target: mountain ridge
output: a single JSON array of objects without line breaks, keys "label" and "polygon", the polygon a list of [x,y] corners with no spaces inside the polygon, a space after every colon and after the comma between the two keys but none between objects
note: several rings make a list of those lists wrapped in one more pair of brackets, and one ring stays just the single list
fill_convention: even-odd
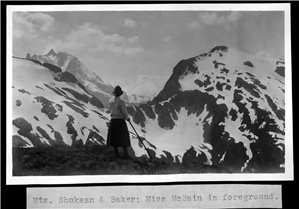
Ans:
[{"label": "mountain ridge", "polygon": [[32,58],[28,52],[26,59],[36,60],[42,63],[42,64],[47,63],[60,67],[63,71],[67,71],[71,73],[79,80],[82,85],[84,85],[87,91],[95,96],[102,101],[105,107],[108,107],[108,102],[112,94],[114,88],[110,84],[106,84],[97,74],[91,71],[76,57],[66,52],[56,52],[52,49],[45,55],[33,55]]},{"label": "mountain ridge", "polygon": [[[273,68],[265,69],[270,72],[274,79],[269,76],[265,78],[266,73],[260,73],[259,78],[252,74],[258,66],[264,66],[270,59],[265,60],[256,60],[251,56],[247,56],[245,61],[239,61],[240,65],[236,67],[235,63],[230,64],[223,62],[230,53],[230,49],[226,47],[215,47],[209,53],[205,53],[198,56],[182,60],[174,67],[173,73],[166,83],[162,91],[155,97],[153,101],[139,106],[140,110],[130,110],[133,115],[139,115],[133,119],[146,130],[146,124],[149,119],[157,119],[162,129],[168,129],[173,130],[177,125],[178,115],[183,107],[187,109],[187,117],[193,114],[199,117],[205,108],[209,113],[202,121],[212,120],[211,123],[206,123],[202,126],[205,131],[198,133],[203,135],[204,141],[201,143],[208,143],[212,144],[213,149],[208,150],[212,156],[210,160],[214,163],[226,163],[222,158],[227,159],[227,166],[233,163],[236,158],[242,158],[238,164],[242,171],[252,169],[256,169],[252,164],[260,160],[255,158],[267,158],[269,161],[278,163],[283,162],[282,157],[284,150],[283,139],[284,132],[284,77],[275,72],[275,66],[282,63],[275,63],[275,59],[271,59]],[[280,157],[270,157],[267,150],[263,150],[263,154],[255,154],[260,152],[257,144],[265,144],[272,151]],[[226,152],[228,144],[234,147],[230,148],[240,155]],[[258,170],[266,170],[267,166],[258,166]],[[264,131],[260,131],[259,127],[265,123]],[[235,140],[235,144],[231,144],[231,139]],[[272,95],[265,91],[270,91],[275,94]],[[153,118],[153,112],[158,116]],[[279,171],[281,165],[276,165]],[[233,50],[233,57],[237,53]],[[267,79],[265,83],[260,79]],[[279,99],[278,94],[283,96]],[[234,138],[230,135],[234,133]],[[201,66],[202,61],[205,65]],[[245,164],[240,165],[241,161]],[[276,131],[277,135],[273,135]],[[221,138],[224,140],[216,140]],[[255,157],[261,155],[263,157]]]},{"label": "mountain ridge", "polygon": [[[67,71],[71,73],[84,85],[87,90],[95,96],[102,101],[105,107],[109,107],[109,102],[108,104],[109,99],[113,96],[112,94],[114,87],[108,83],[104,82],[96,73],[88,69],[86,65],[81,62],[78,58],[66,52],[56,52],[52,49],[45,55],[33,55],[32,58],[28,52],[26,56],[27,59],[39,61],[41,63],[49,63],[60,67],[63,71]],[[124,91],[122,98],[126,101],[128,105],[136,105],[144,102],[149,100],[149,98],[135,94],[129,95]]]}]

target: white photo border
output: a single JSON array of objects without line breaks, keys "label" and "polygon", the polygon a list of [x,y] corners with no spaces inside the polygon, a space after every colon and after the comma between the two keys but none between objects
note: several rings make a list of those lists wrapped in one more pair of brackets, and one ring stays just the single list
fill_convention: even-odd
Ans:
[{"label": "white photo border", "polygon": [[[6,126],[7,133],[6,138],[6,148],[7,152],[6,161],[6,183],[11,185],[20,184],[30,185],[31,184],[66,184],[89,183],[137,183],[160,182],[219,181],[259,181],[294,180],[293,143],[293,129],[292,96],[292,81],[291,76],[292,72],[291,59],[291,48],[290,3],[272,3],[256,4],[252,3],[250,4],[147,4],[109,5],[37,5],[7,6],[7,55],[6,59],[7,63],[6,70],[7,73],[6,100],[7,109]],[[285,134],[285,173],[277,174],[198,174],[179,174],[157,175],[108,175],[86,176],[23,176],[21,177],[12,175],[12,145],[11,141],[12,125],[12,71],[9,69],[12,69],[12,13],[16,11],[80,11],[86,11],[155,11],[159,10],[172,11],[184,11],[188,10],[197,11],[226,11],[230,10],[243,11],[284,11],[285,17],[285,86],[285,114],[286,123]]]}]

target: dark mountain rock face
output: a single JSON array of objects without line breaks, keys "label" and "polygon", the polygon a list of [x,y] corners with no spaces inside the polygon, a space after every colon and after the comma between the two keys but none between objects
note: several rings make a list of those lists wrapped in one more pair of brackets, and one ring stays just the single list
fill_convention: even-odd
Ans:
[{"label": "dark mountain rock face", "polygon": [[25,146],[29,145],[29,143],[22,139],[23,138],[17,135],[13,135],[12,138],[13,147],[27,147]]},{"label": "dark mountain rock face", "polygon": [[276,62],[276,66],[277,64],[275,71],[276,73],[283,77],[285,77],[285,68],[284,63],[285,65],[284,61],[280,60]]},{"label": "dark mountain rock face", "polygon": [[199,86],[200,87],[204,87],[202,86],[206,87],[210,85],[211,83],[210,79],[212,78],[210,77],[208,75],[204,76],[207,78],[203,83],[201,80],[197,79],[193,82]]},{"label": "dark mountain rock face", "polygon": [[209,53],[213,53],[218,51],[219,52],[228,52],[228,47],[224,46],[218,46],[214,47],[213,49],[211,49]]},{"label": "dark mountain rock face", "polygon": [[[87,138],[87,140],[85,144],[87,146],[96,146],[94,145],[102,146],[106,145],[106,140],[100,135],[95,131],[91,130],[90,131],[90,132]],[[93,143],[92,139],[97,139],[95,140],[101,143],[97,144]]]},{"label": "dark mountain rock face", "polygon": [[261,83],[255,76],[250,73],[247,72],[246,74],[249,75],[250,79],[255,85],[264,90],[268,89],[266,87],[266,86]]},{"label": "dark mountain rock face", "polygon": [[284,109],[279,109],[272,99],[271,98],[271,97],[266,94],[265,95],[265,96],[269,105],[273,111],[280,120],[284,120],[285,118],[285,113]]},{"label": "dark mountain rock face", "polygon": [[221,69],[220,68],[221,73],[225,74],[226,76],[228,72],[229,74],[229,70],[224,67]]},{"label": "dark mountain rock face", "polygon": [[46,145],[42,143],[39,136],[35,134],[31,133],[32,129],[32,125],[27,121],[23,118],[17,118],[13,120],[13,125],[19,128],[18,133],[18,134],[27,138],[30,139],[30,140],[35,147],[42,147]]},{"label": "dark mountain rock face", "polygon": [[235,86],[239,88],[243,88],[247,91],[253,96],[257,98],[261,97],[260,96],[260,91],[257,89],[256,85],[251,84],[243,80],[242,78],[238,77],[235,83]]},{"label": "dark mountain rock face", "polygon": [[15,102],[17,107],[18,105],[18,107],[21,106],[22,102],[20,100],[16,100]]},{"label": "dark mountain rock face", "polygon": [[29,53],[26,54],[26,59],[31,59],[31,57]]},{"label": "dark mountain rock face", "polygon": [[193,72],[191,73],[196,73],[197,69],[194,65],[193,65],[196,59],[195,57],[193,58],[192,58],[180,61],[174,68],[173,73],[168,80],[165,85],[163,89],[154,99],[155,102],[160,102],[166,100],[174,95],[178,93],[181,87],[178,80],[179,80],[179,77],[184,74],[186,70],[186,66],[188,66],[188,71]]},{"label": "dark mountain rock face", "polygon": [[74,119],[71,115],[67,115],[69,119],[67,123],[66,124],[67,129],[67,133],[71,135],[72,142],[73,141],[75,141],[78,135],[77,131],[76,130],[73,125],[74,123]]},{"label": "dark mountain rock face", "polygon": [[206,155],[202,153],[198,155],[197,154],[195,150],[194,151],[194,147],[192,147],[188,150],[187,150],[185,154],[183,155],[182,159],[182,163],[185,164],[196,163],[200,162],[202,163],[207,161],[207,159]]},{"label": "dark mountain rock face", "polygon": [[74,90],[69,88],[62,87],[62,89],[72,94],[77,100],[84,101],[86,103],[90,102],[89,101],[89,97],[85,94],[81,94]]},{"label": "dark mountain rock face", "polygon": [[217,61],[215,60],[213,61],[214,65],[214,68],[217,69],[218,69],[218,66],[225,66],[225,64]]},{"label": "dark mountain rock face", "polygon": [[227,85],[225,84],[227,83],[220,83],[219,80],[216,84],[216,88],[220,91],[222,91],[223,90],[223,86]]},{"label": "dark mountain rock face", "polygon": [[[54,92],[59,95],[62,96],[68,100],[69,101],[63,101],[64,104],[71,108],[76,112],[80,113],[82,116],[87,117],[90,115],[85,111],[85,108],[83,104],[77,101],[82,101],[86,103],[88,103],[88,102],[98,108],[102,108],[104,107],[102,103],[95,97],[91,95],[91,97],[86,96],[88,95],[82,94],[69,88],[63,87],[60,89],[61,88],[51,86],[47,84],[45,84],[46,87]],[[73,99],[68,96],[67,96],[66,92],[68,92],[74,96],[77,100]],[[56,105],[56,109],[60,107]]]},{"label": "dark mountain rock face", "polygon": [[58,117],[58,115],[54,113],[58,112],[56,111],[57,107],[55,107],[53,102],[50,101],[44,97],[40,96],[33,98],[36,99],[37,102],[41,103],[42,107],[41,112],[47,115],[49,119],[53,120],[54,119]]},{"label": "dark mountain rock face", "polygon": [[41,134],[41,136],[48,140],[49,144],[52,146],[57,147],[66,146],[68,146],[64,143],[63,138],[59,132],[58,131],[54,131],[54,139],[52,139],[49,135],[44,129],[39,126],[36,127],[37,131]]},{"label": "dark mountain rock face", "polygon": [[59,67],[55,65],[48,63],[44,63],[43,66],[56,73],[61,73],[62,71],[63,70]]},{"label": "dark mountain rock face", "polygon": [[28,94],[29,95],[31,94],[27,91],[23,89],[18,89],[19,92]]},{"label": "dark mountain rock face", "polygon": [[244,65],[248,66],[249,67],[254,67],[254,66],[250,61],[246,61],[245,63],[244,61]]}]

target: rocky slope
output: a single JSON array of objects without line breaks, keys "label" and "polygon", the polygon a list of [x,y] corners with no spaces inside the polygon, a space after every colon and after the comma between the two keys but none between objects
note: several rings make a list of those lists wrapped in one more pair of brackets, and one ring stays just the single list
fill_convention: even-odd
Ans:
[{"label": "rocky slope", "polygon": [[[63,70],[55,65],[46,62],[42,63],[36,60],[18,58],[13,57],[13,84],[12,88],[13,102],[12,122],[13,128],[12,139],[13,147],[36,147],[61,146],[67,147],[100,146],[105,146],[107,133],[107,122],[109,122],[110,117],[102,102],[96,97],[87,91],[84,85],[71,73]],[[145,153],[131,127],[130,128],[132,140],[132,148],[129,153],[134,157],[136,150],[140,156]]]},{"label": "rocky slope", "polygon": [[215,166],[193,163],[188,164],[176,163],[166,163],[162,160],[156,159],[149,161],[145,156],[128,160],[121,158],[115,158],[114,151],[110,150],[105,147],[99,146],[95,147],[90,147],[74,148],[68,147],[64,148],[58,147],[52,147],[32,149],[22,148],[14,148],[13,153],[13,176],[49,176],[72,175],[130,175],[169,174],[181,174],[212,173],[229,173],[228,170]]}]

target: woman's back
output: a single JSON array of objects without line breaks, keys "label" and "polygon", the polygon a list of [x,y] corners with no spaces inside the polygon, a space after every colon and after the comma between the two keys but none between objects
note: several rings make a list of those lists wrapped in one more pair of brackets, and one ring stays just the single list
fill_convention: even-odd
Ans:
[{"label": "woman's back", "polygon": [[124,119],[128,118],[127,109],[124,101],[119,97],[112,97],[109,101],[110,104],[111,118],[120,118]]}]

